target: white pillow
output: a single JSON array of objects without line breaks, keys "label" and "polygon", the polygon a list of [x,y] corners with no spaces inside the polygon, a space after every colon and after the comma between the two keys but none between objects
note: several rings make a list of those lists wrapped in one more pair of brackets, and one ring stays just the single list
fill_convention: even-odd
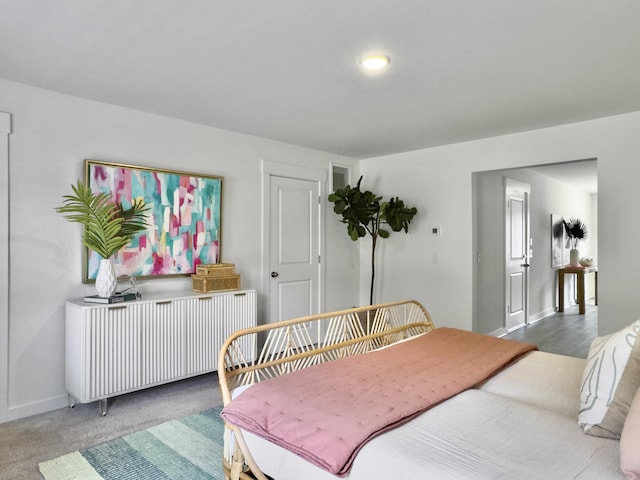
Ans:
[{"label": "white pillow", "polygon": [[636,480],[640,480],[640,388],[635,396],[625,422],[620,441],[620,454],[621,468],[627,479]]},{"label": "white pillow", "polygon": [[609,438],[619,438],[629,409],[634,396],[640,384],[640,341],[636,341],[640,332],[640,319],[626,328],[606,336],[596,338],[592,343],[584,372],[582,377],[578,421],[584,432],[591,435]]}]

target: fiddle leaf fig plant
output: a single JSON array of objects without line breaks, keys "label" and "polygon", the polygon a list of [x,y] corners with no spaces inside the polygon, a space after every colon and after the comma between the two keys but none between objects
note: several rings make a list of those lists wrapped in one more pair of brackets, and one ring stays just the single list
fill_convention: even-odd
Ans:
[{"label": "fiddle leaf fig plant", "polygon": [[352,241],[356,241],[368,234],[372,240],[371,265],[371,278],[369,302],[373,305],[373,298],[375,275],[375,252],[378,238],[389,238],[391,231],[397,232],[403,231],[407,234],[409,225],[418,210],[414,207],[409,207],[396,196],[391,198],[387,201],[382,201],[383,197],[375,194],[368,190],[361,191],[362,175],[354,188],[349,185],[330,194],[327,199],[334,204],[334,212],[342,217],[341,222],[347,224],[347,232]]},{"label": "fiddle leaf fig plant", "polygon": [[116,253],[130,243],[135,234],[146,229],[147,225],[145,213],[149,207],[142,199],[133,200],[131,208],[125,209],[121,203],[113,202],[109,193],[105,192],[97,194],[82,182],[78,180],[76,185],[71,185],[73,195],[63,195],[63,206],[56,208],[57,212],[62,214],[68,221],[82,224],[85,228],[82,237],[83,245],[99,254],[103,259],[109,259]]}]

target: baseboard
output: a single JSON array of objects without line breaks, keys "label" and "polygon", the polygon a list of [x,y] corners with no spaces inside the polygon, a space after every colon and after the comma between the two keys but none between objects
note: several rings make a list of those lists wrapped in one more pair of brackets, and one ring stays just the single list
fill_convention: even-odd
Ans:
[{"label": "baseboard", "polygon": [[[555,307],[549,308],[533,315],[528,316],[528,324],[532,324],[537,322],[549,316],[556,314],[557,312]],[[504,327],[493,331],[487,334],[496,337],[502,337],[508,334],[510,332]],[[526,326],[526,324],[522,324],[517,326],[512,329],[512,331],[516,330],[519,328]]]},{"label": "baseboard", "polygon": [[18,406],[11,407],[5,412],[0,412],[0,423],[12,421],[42,413],[63,408],[68,406],[68,397],[65,393],[65,395],[53,397],[43,400]]},{"label": "baseboard", "polygon": [[501,337],[505,336],[508,332],[506,328],[501,328],[489,333],[488,335],[497,337]]},{"label": "baseboard", "polygon": [[529,316],[528,321],[529,325],[543,319],[556,313],[556,308],[551,308],[544,310],[534,315]]}]

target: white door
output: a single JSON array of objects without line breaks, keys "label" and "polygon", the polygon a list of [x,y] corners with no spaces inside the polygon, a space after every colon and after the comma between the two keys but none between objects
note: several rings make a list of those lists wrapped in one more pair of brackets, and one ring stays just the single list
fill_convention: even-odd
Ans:
[{"label": "white door", "polygon": [[509,331],[527,324],[528,315],[528,274],[530,254],[529,213],[529,203],[530,185],[511,179],[505,178],[505,240],[506,264],[505,301],[506,305],[505,314],[505,328]]},{"label": "white door", "polygon": [[319,309],[320,281],[320,237],[319,232],[320,204],[319,185],[316,181],[270,176],[269,222],[269,321],[273,322],[318,313]]}]

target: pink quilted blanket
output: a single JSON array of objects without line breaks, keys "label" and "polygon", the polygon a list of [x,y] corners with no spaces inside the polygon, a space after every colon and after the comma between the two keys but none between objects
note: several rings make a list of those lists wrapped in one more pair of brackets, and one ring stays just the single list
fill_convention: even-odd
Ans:
[{"label": "pink quilted blanket", "polygon": [[296,453],[319,467],[339,476],[347,475],[356,454],[368,440],[389,429],[402,424],[431,407],[484,380],[526,352],[536,349],[534,345],[517,342],[450,328],[439,328],[429,333],[384,349],[328,362],[255,384],[242,393],[224,408],[221,415],[228,422],[262,437]]}]

